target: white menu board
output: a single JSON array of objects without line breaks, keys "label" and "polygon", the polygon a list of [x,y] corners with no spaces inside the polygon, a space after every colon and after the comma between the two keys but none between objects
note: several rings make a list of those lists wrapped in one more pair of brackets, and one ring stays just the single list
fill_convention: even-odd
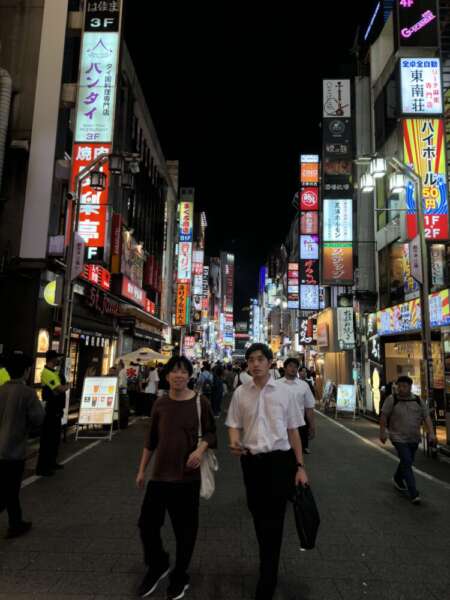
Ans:
[{"label": "white menu board", "polygon": [[104,424],[113,424],[114,412],[117,403],[118,393],[118,381],[117,377],[103,376],[105,377],[86,377],[84,381],[78,421],[79,425]]}]

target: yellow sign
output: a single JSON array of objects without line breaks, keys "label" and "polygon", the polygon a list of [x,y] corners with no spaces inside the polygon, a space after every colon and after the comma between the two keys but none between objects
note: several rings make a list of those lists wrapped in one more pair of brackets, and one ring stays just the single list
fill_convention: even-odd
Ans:
[{"label": "yellow sign", "polygon": [[58,303],[56,301],[56,280],[50,282],[45,286],[44,291],[44,298],[47,303],[52,306],[58,306]]}]

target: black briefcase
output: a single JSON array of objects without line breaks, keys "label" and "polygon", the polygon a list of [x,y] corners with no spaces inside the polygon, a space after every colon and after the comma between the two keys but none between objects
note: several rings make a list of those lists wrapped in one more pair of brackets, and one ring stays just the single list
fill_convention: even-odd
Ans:
[{"label": "black briefcase", "polygon": [[316,503],[310,485],[305,486],[297,486],[294,493],[293,499],[294,515],[301,549],[309,550],[314,548],[320,522],[320,518]]}]

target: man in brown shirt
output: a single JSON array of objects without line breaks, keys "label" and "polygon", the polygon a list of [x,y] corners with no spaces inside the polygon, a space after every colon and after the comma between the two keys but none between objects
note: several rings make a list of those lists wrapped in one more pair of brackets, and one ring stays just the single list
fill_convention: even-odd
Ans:
[{"label": "man in brown shirt", "polygon": [[160,533],[166,511],[169,513],[177,542],[176,564],[170,575],[170,582],[167,592],[167,600],[177,600],[183,597],[189,586],[189,578],[187,572],[194,549],[198,527],[200,480],[200,466],[203,454],[209,448],[215,448],[217,444],[214,419],[207,397],[201,397],[202,440],[198,440],[199,423],[196,403],[197,394],[187,387],[193,370],[189,360],[184,357],[173,357],[166,366],[165,374],[169,387],[168,394],[158,399],[155,403],[152,411],[150,428],[144,447],[136,482],[141,489],[144,485],[146,468],[154,454],[150,478],[141,511],[139,523],[145,561],[149,568],[138,592],[142,597],[147,597],[155,591],[159,583],[169,572],[169,556],[164,550]]}]

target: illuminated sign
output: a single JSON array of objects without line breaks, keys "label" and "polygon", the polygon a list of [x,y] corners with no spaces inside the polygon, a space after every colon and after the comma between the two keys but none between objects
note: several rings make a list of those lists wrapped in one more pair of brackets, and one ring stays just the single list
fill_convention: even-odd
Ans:
[{"label": "illuminated sign", "polygon": [[319,191],[318,187],[307,187],[309,188],[302,189],[300,193],[300,211],[315,211],[319,210]]},{"label": "illuminated sign", "polygon": [[339,348],[341,350],[346,350],[353,349],[355,345],[354,324],[354,313],[353,308],[347,307],[339,307],[335,310],[337,311],[337,333]]},{"label": "illuminated sign", "polygon": [[317,235],[319,232],[319,217],[318,212],[309,211],[301,212],[300,219],[300,234],[313,235]]},{"label": "illuminated sign", "polygon": [[305,285],[301,284],[300,287],[300,308],[303,310],[319,310],[319,285]]},{"label": "illuminated sign", "polygon": [[327,285],[350,285],[353,281],[353,248],[351,242],[323,242],[322,284]]},{"label": "illuminated sign", "polygon": [[[107,237],[109,170],[107,161],[98,168],[106,175],[106,185],[104,190],[94,190],[90,185],[90,178],[86,177],[81,182],[79,220],[78,233],[84,239],[86,246],[86,260],[102,260]],[[102,154],[109,154],[112,148],[111,144],[74,143],[73,148],[71,183],[71,189],[75,190],[75,177],[94,160]]]},{"label": "illuminated sign", "polygon": [[146,307],[146,301],[147,299],[144,290],[137,286],[126,276],[122,276],[121,295],[126,298],[134,302],[144,308]]},{"label": "illuminated sign", "polygon": [[441,79],[440,58],[404,58],[400,60],[402,113],[407,114],[423,115],[430,114],[441,114],[443,111],[443,105]]},{"label": "illuminated sign", "polygon": [[175,314],[175,326],[183,326],[189,324],[190,304],[190,285],[187,283],[179,283],[177,287],[176,307]]},{"label": "illuminated sign", "polygon": [[[446,177],[446,162],[444,128],[444,121],[440,119],[407,119],[403,121],[404,144],[404,160],[417,173],[422,177],[423,203],[425,234],[427,239],[436,240],[445,240],[449,238],[448,211],[448,195]],[[406,192],[407,216],[407,233],[409,240],[417,236],[417,229],[414,184],[409,181]]]},{"label": "illuminated sign", "polygon": [[[377,331],[379,335],[392,335],[421,330],[422,329],[421,304],[419,299],[415,299],[408,302],[376,312],[377,322]],[[444,327],[450,325],[449,289],[434,293],[429,296],[430,312],[431,327]]]},{"label": "illuminated sign", "polygon": [[299,309],[299,267],[298,263],[294,263],[290,262],[288,265],[288,294],[287,299],[288,305],[288,309]]},{"label": "illuminated sign", "polygon": [[319,181],[319,163],[301,163],[300,168],[300,178],[302,186],[317,186]]},{"label": "illuminated sign", "polygon": [[327,80],[323,80],[323,118],[331,118],[340,117],[347,118],[351,117],[351,102],[350,79],[329,79]]},{"label": "illuminated sign", "polygon": [[192,242],[182,242],[179,244],[178,267],[178,282],[190,283],[191,279],[192,271]]},{"label": "illuminated sign", "polygon": [[179,242],[192,242],[193,228],[193,203],[191,202],[182,201],[179,205]]},{"label": "illuminated sign", "polygon": [[319,239],[317,235],[300,235],[300,259],[319,259]]},{"label": "illuminated sign", "polygon": [[300,155],[300,162],[303,163],[318,163],[319,161],[319,155],[311,154],[304,154]]},{"label": "illuminated sign", "polygon": [[412,47],[439,47],[437,16],[437,4],[436,0],[399,0],[397,4],[397,21],[396,26],[398,34],[398,45]]},{"label": "illuminated sign", "polygon": [[299,280],[301,284],[310,285],[319,285],[319,260],[300,260],[300,276]]},{"label": "illuminated sign", "polygon": [[82,44],[79,87],[76,112],[77,116],[76,123],[75,142],[112,142],[113,136],[117,70],[120,44],[119,32],[84,32]]},{"label": "illuminated sign", "polygon": [[329,242],[347,241],[352,241],[353,237],[352,210],[352,199],[325,199],[323,202],[323,240]]}]

